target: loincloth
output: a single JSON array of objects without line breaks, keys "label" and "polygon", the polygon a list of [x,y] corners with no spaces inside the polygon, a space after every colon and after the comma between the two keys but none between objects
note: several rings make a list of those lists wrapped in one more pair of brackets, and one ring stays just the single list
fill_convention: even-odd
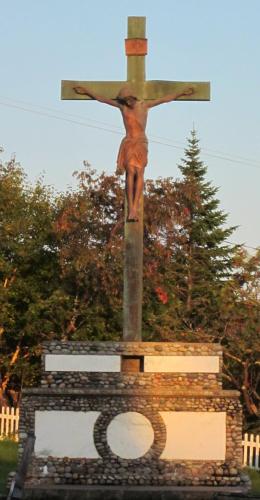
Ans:
[{"label": "loincloth", "polygon": [[148,155],[148,141],[145,135],[137,138],[130,138],[126,136],[122,141],[120,147],[117,159],[117,174],[123,174],[126,170],[128,166],[132,166],[138,168],[143,168],[147,165]]}]

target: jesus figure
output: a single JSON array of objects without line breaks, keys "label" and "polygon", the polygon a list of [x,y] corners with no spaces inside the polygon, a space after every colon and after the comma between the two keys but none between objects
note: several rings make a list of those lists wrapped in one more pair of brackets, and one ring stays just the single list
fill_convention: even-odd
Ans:
[{"label": "jesus figure", "polygon": [[100,102],[119,108],[121,112],[126,132],[126,135],[122,141],[120,147],[117,160],[117,174],[124,174],[126,171],[126,192],[128,207],[128,211],[127,222],[133,222],[138,221],[138,210],[140,197],[143,190],[144,180],[144,170],[147,164],[148,148],[148,141],[145,133],[147,120],[148,110],[155,106],[175,100],[184,95],[190,95],[194,93],[194,87],[188,87],[182,91],[167,95],[161,98],[146,101],[138,99],[135,94],[130,85],[126,85],[120,90],[116,99],[107,98],[96,94],[87,88],[82,86],[77,86],[73,88],[77,94],[86,95]]}]

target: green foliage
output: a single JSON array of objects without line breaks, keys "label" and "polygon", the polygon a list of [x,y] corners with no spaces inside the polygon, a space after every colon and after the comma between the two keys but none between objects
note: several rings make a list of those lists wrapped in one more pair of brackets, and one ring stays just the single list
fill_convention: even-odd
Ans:
[{"label": "green foliage", "polygon": [[114,176],[107,176],[103,173],[99,176],[87,164],[84,172],[76,173],[79,184],[78,191],[67,193],[60,198],[58,214],[55,226],[62,282],[62,293],[72,301],[69,305],[70,317],[67,317],[62,329],[62,338],[70,338],[73,333],[73,339],[116,339],[121,335],[122,313],[123,238],[123,189]]},{"label": "green foliage", "polygon": [[[21,167],[13,160],[0,167],[0,330],[1,353],[0,368],[2,392],[20,389],[21,385],[35,385],[39,377],[39,357],[42,343],[53,338],[61,340],[119,340],[122,334],[124,189],[117,177],[97,173],[86,163],[82,172],[75,173],[78,184],[75,189],[56,195],[40,181],[34,186],[29,185]],[[192,132],[180,169],[183,178],[175,182],[172,178],[147,180],[145,185],[143,336],[143,340],[170,341],[221,342],[225,349],[225,380],[228,387],[242,391],[247,427],[251,430],[255,429],[259,413],[260,387],[259,351],[260,315],[259,285],[260,267],[260,252],[250,257],[237,246],[230,246],[227,242],[234,229],[226,226],[227,215],[219,208],[216,189],[206,179],[206,167],[200,160],[200,153],[196,133]]]},{"label": "green foliage", "polygon": [[250,431],[260,432],[259,417],[260,385],[260,267],[260,249],[252,257],[240,249],[233,258],[233,274],[223,287],[220,308],[220,319],[222,322],[222,332],[221,341],[225,349],[224,370],[225,368],[225,378],[228,387],[235,388],[242,392],[245,414],[247,422],[245,428]]},{"label": "green foliage", "polygon": [[222,326],[219,320],[219,314],[222,290],[232,273],[232,259],[237,247],[231,247],[226,241],[235,229],[225,227],[227,215],[219,209],[219,202],[216,196],[217,190],[205,178],[207,169],[199,158],[200,152],[195,132],[192,131],[181,167],[182,179],[176,182],[171,178],[148,181],[145,204],[146,212],[144,269],[145,275],[144,288],[145,292],[144,309],[144,330],[147,339],[160,340],[170,340],[210,341],[219,339]]},{"label": "green foliage", "polygon": [[54,243],[53,226],[55,211],[50,190],[39,181],[34,187],[28,185],[24,172],[14,159],[5,165],[0,165],[0,281],[1,285],[0,304],[0,324],[1,358],[0,367],[2,379],[2,388],[6,386],[12,374],[12,384],[20,386],[21,380],[27,384],[32,382],[31,369],[37,356],[39,343],[49,334],[50,323],[42,321],[41,314],[44,304],[48,305],[49,298],[55,289],[59,278],[57,271],[57,254]]},{"label": "green foliage", "polygon": [[219,209],[219,201],[216,197],[218,189],[212,186],[205,178],[207,168],[200,160],[200,151],[196,134],[192,131],[182,163],[179,167],[183,177],[177,184],[180,211],[183,215],[176,244],[174,259],[176,285],[182,305],[180,317],[182,322],[179,327],[193,330],[205,330],[209,333],[217,334],[216,322],[219,316],[219,308],[220,296],[223,285],[231,274],[232,264],[232,258],[235,248],[227,244],[227,240],[234,230],[234,226],[230,228],[225,227],[227,215]]}]

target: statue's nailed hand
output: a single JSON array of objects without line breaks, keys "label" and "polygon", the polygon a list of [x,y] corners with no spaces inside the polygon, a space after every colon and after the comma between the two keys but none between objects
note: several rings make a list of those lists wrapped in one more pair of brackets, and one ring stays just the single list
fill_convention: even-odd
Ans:
[{"label": "statue's nailed hand", "polygon": [[75,86],[77,87],[73,87],[73,89],[77,94],[81,94],[82,95],[86,94],[86,89],[84,87],[80,86]]},{"label": "statue's nailed hand", "polygon": [[195,88],[193,87],[189,87],[185,89],[184,88],[183,95],[191,95],[195,92]]}]

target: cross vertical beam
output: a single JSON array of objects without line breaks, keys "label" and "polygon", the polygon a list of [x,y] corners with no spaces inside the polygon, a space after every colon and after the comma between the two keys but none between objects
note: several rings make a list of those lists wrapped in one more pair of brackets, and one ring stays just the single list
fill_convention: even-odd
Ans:
[{"label": "cross vertical beam", "polygon": [[[123,341],[142,341],[142,311],[143,289],[143,193],[140,199],[137,222],[127,222],[128,209],[126,195],[125,199],[124,251],[124,281],[123,304]],[[128,38],[126,42],[127,68],[127,81],[140,83],[145,81],[145,17],[128,17]]]},{"label": "cross vertical beam", "polygon": [[[130,81],[137,98],[143,100],[154,100],[175,93],[179,93],[188,87],[194,87],[194,92],[190,95],[182,95],[181,100],[198,101],[210,100],[210,82],[162,81],[163,80],[145,81],[145,56],[147,52],[147,41],[145,37],[145,17],[128,17],[128,37],[125,41],[127,60],[127,81],[86,81],[64,80],[61,86],[61,99],[72,100],[79,99],[83,100],[95,99],[87,93],[79,94],[75,91],[75,87],[80,86],[85,87],[94,94],[110,99],[116,99],[120,90]],[[143,194],[140,201],[138,222],[128,222],[125,216],[125,254],[123,319],[124,317],[123,341],[140,341],[142,328],[142,290],[143,260]],[[125,212],[127,215],[127,202],[125,198]]]},{"label": "cross vertical beam", "polygon": [[[128,17],[128,37],[126,41],[127,69],[127,80],[132,82],[136,81],[138,82],[145,81],[145,54],[140,54],[136,55],[137,50],[142,51],[142,40],[145,45],[146,17]],[[130,52],[135,52],[135,54],[130,55]]]},{"label": "cross vertical beam", "polygon": [[139,219],[138,222],[127,222],[127,218],[128,210],[126,196],[125,199],[125,215],[124,238],[124,281],[123,304],[123,341],[142,341],[142,311],[143,289],[143,195],[141,195],[139,206],[138,215]]}]

